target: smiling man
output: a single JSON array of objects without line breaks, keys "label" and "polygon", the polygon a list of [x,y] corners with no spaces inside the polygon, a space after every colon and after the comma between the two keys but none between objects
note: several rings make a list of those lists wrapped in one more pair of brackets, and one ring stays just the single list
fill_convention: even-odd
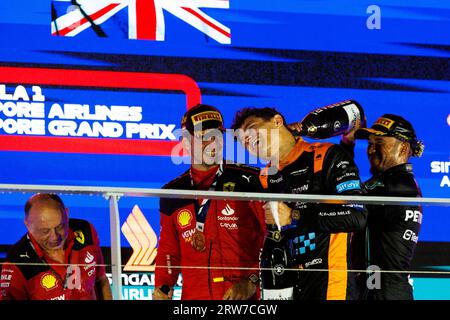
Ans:
[{"label": "smiling man", "polygon": [[25,217],[24,221],[28,231],[9,251],[6,264],[2,268],[0,287],[0,300],[110,300],[112,296],[110,286],[106,274],[97,234],[94,228],[89,222],[78,219],[69,219],[67,209],[59,196],[55,194],[36,194],[29,199],[25,206]]},{"label": "smiling man", "polygon": [[[367,253],[367,266],[371,265],[387,271],[399,271],[399,273],[381,273],[380,286],[365,286],[362,290],[363,298],[379,300],[413,300],[413,292],[408,272],[410,268],[418,238],[422,221],[422,208],[418,206],[391,206],[373,205],[368,207],[369,211],[367,239],[365,233],[358,234],[355,238],[356,243],[369,243],[369,249]],[[391,114],[385,114],[376,121],[371,128],[360,128],[354,132],[354,138],[347,137],[342,140],[352,147],[355,139],[368,139],[367,153],[372,176],[365,184],[368,195],[375,196],[421,197],[421,191],[414,177],[411,163],[407,163],[411,157],[421,157],[424,148],[422,143],[418,139],[411,123],[399,116]]]},{"label": "smiling man", "polygon": [[[258,298],[258,276],[259,254],[264,240],[264,211],[258,202],[246,201],[199,199],[162,199],[160,200],[161,228],[158,251],[156,259],[154,299],[169,300],[172,296],[180,271],[183,277],[182,300],[245,300]],[[164,189],[210,190],[231,192],[236,191],[246,192],[254,189],[253,185],[258,183],[259,169],[223,161],[223,134],[224,130],[222,114],[214,107],[200,103],[186,112],[182,120],[183,139],[182,143],[185,151],[190,157],[191,167],[179,177],[165,185]]]},{"label": "smiling man", "polygon": [[[292,285],[295,286],[293,297],[290,293],[280,298],[293,299],[347,300],[356,298],[353,273],[347,271],[351,263],[350,245],[351,233],[365,228],[367,213],[365,207],[360,205],[337,205],[296,202],[279,202],[278,207],[278,219],[282,228],[281,232],[268,232],[267,237],[283,244],[291,257],[291,266],[296,269],[322,269],[318,272],[296,272]],[[300,194],[358,195],[362,193],[358,169],[349,155],[339,146],[329,143],[309,143],[301,138],[296,138],[286,125],[284,117],[274,108],[244,108],[236,114],[232,128],[240,131],[238,137],[243,146],[252,154],[269,161],[268,167],[261,172],[260,179],[263,188],[268,192]],[[272,217],[273,213],[269,206],[266,210],[266,222],[271,230],[276,230],[271,227],[276,221]],[[263,286],[263,290],[271,295]]]}]

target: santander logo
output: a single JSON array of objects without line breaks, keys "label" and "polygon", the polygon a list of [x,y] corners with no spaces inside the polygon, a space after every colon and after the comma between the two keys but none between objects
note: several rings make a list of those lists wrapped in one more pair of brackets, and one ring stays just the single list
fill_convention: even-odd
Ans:
[{"label": "santander logo", "polygon": [[234,214],[235,212],[235,210],[230,207],[228,203],[225,208],[221,211],[222,214],[226,216],[230,216]]}]

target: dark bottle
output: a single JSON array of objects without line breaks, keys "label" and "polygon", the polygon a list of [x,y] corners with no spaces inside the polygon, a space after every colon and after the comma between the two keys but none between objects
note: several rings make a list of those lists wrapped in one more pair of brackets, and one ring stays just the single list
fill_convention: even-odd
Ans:
[{"label": "dark bottle", "polygon": [[297,136],[306,136],[315,139],[326,139],[334,136],[341,135],[352,130],[358,120],[364,120],[364,111],[360,104],[354,100],[347,100],[316,109],[307,114],[300,123],[301,125],[301,131],[299,132],[293,130],[293,134]]},{"label": "dark bottle", "polygon": [[269,236],[265,238],[263,249],[260,262],[261,272],[262,298],[264,300],[292,300],[294,292],[294,280],[292,275],[293,271],[287,271],[291,268],[290,255],[289,251],[286,246],[286,242],[282,237],[276,226],[272,225],[267,225]]}]

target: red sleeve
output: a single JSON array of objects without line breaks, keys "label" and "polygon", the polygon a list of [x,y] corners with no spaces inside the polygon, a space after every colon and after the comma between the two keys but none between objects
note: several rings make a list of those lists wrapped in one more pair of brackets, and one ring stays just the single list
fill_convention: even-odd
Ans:
[{"label": "red sleeve", "polygon": [[28,298],[26,286],[26,281],[22,273],[18,268],[18,267],[12,264],[4,264],[2,270],[0,279],[0,300],[27,300]]},{"label": "red sleeve", "polygon": [[255,214],[260,224],[261,228],[262,231],[263,229],[263,235],[264,235],[266,230],[265,215],[265,209],[263,208],[264,204],[264,202],[262,201],[250,201],[250,207]]},{"label": "red sleeve", "polygon": [[155,278],[155,286],[160,286],[165,284],[173,287],[177,281],[180,269],[171,267],[172,266],[180,266],[181,256],[179,240],[177,231],[172,218],[162,213],[160,215],[161,227],[156,259]]},{"label": "red sleeve", "polygon": [[95,229],[93,225],[91,223],[91,231],[94,244],[96,253],[96,259],[97,263],[96,270],[96,280],[98,280],[103,277],[106,276],[106,272],[104,264],[104,260],[100,245],[98,234]]},{"label": "red sleeve", "polygon": [[[257,241],[253,245],[254,250],[262,250],[263,245],[266,231],[265,216],[265,211],[263,207],[264,202],[260,201],[250,201],[249,206],[255,215],[260,225],[260,229],[256,230],[257,234]],[[247,270],[243,271],[244,276],[250,276],[254,277],[254,275],[259,275],[258,269],[254,270]],[[256,257],[254,266],[252,267],[259,268],[259,258]],[[258,257],[259,257],[260,252],[258,252]]]}]

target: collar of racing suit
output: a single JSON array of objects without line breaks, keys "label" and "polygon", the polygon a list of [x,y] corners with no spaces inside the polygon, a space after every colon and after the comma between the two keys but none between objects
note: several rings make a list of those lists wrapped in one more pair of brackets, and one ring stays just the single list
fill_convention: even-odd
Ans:
[{"label": "collar of racing suit", "polygon": [[219,166],[215,166],[205,171],[198,170],[191,167],[190,172],[191,170],[191,176],[196,190],[206,190],[210,187],[214,180],[217,171]]},{"label": "collar of racing suit", "polygon": [[401,172],[412,173],[413,168],[411,163],[405,163],[403,164],[397,165],[393,167],[392,167],[385,171],[379,174],[379,176],[384,176],[397,174]]},{"label": "collar of racing suit", "polygon": [[278,170],[282,170],[287,166],[297,160],[306,148],[307,143],[301,138],[299,136],[296,143],[293,148],[289,153],[287,156],[282,159],[280,159],[279,164],[277,167]]},{"label": "collar of racing suit", "polygon": [[[36,253],[41,260],[45,257],[45,253],[36,241],[30,232],[27,233],[28,237],[31,244]],[[67,259],[67,251],[71,251],[71,248],[73,244],[75,238],[73,230],[69,228],[68,232],[68,236],[66,240],[64,245],[64,249],[66,257]]]}]

